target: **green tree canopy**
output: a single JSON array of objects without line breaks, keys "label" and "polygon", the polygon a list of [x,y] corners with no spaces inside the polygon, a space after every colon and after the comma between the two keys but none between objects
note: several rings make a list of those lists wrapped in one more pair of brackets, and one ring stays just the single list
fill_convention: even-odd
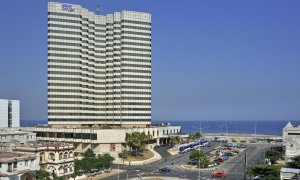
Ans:
[{"label": "green tree canopy", "polygon": [[174,145],[181,143],[180,142],[180,137],[178,136],[174,136],[176,137],[171,137],[169,141],[169,144]]},{"label": "green tree canopy", "polygon": [[191,159],[198,160],[198,161],[197,165],[199,169],[199,165],[200,167],[201,168],[207,168],[210,163],[210,162],[206,154],[201,150],[194,150],[192,151],[191,152],[189,158]]},{"label": "green tree canopy", "polygon": [[274,166],[275,165],[258,164],[258,165],[251,167],[247,168],[247,172],[246,173],[251,176],[260,176],[260,179],[265,180],[279,179],[280,172],[278,167]]},{"label": "green tree canopy", "polygon": [[272,164],[273,164],[278,160],[283,157],[283,153],[275,150],[270,150],[266,152],[266,158],[270,159]]},{"label": "green tree canopy", "polygon": [[71,176],[74,178],[83,174],[87,174],[100,171],[101,170],[109,168],[111,166],[114,159],[114,158],[109,155],[110,154],[105,154],[96,156],[94,152],[90,149],[89,149],[84,153],[84,157],[80,160],[75,160],[74,164],[75,164],[74,170],[74,174]]},{"label": "green tree canopy", "polygon": [[300,169],[300,156],[296,156],[290,159],[293,160],[287,164],[289,166],[287,167],[294,168]]},{"label": "green tree canopy", "polygon": [[130,149],[134,148],[137,152],[138,151],[145,149],[146,145],[146,142],[150,140],[152,138],[151,135],[146,135],[143,131],[142,133],[140,132],[134,132],[130,134],[128,133],[126,133],[126,137],[125,140],[127,144],[132,148]]},{"label": "green tree canopy", "polygon": [[43,169],[41,169],[35,173],[34,176],[36,179],[41,180],[47,180],[51,178],[49,178],[50,174],[50,173]]}]

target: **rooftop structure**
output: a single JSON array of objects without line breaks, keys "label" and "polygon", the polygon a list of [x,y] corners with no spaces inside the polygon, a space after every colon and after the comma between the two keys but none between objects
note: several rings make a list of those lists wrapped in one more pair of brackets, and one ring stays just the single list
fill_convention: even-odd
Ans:
[{"label": "rooftop structure", "polygon": [[300,174],[300,169],[288,168],[281,168],[280,173],[280,180],[299,180]]},{"label": "rooftop structure", "polygon": [[24,131],[23,131],[19,128],[1,128],[0,131],[0,151],[10,151],[16,146],[23,145],[21,144],[26,144],[29,142],[35,142],[36,140],[36,134],[32,132]]},{"label": "rooftop structure", "polygon": [[292,157],[300,155],[300,126],[293,125],[289,122],[283,129],[283,145],[285,148],[285,157],[288,162]]}]

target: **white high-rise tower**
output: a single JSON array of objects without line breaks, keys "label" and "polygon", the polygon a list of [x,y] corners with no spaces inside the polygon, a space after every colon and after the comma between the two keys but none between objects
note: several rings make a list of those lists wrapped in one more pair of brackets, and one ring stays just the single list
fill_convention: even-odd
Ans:
[{"label": "white high-rise tower", "polygon": [[105,15],[100,15],[83,8],[79,5],[50,2],[48,4],[48,120],[49,124],[59,127],[68,125],[77,126],[96,126],[105,124],[110,125],[128,127],[132,126],[143,127],[151,124],[151,15],[147,13],[128,11],[123,11]]}]

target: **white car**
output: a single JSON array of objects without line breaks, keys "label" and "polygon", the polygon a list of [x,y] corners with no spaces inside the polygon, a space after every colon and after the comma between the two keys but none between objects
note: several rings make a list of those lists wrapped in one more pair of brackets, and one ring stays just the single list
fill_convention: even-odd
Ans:
[{"label": "white car", "polygon": [[217,166],[217,163],[212,163],[207,166],[209,167],[213,167]]}]

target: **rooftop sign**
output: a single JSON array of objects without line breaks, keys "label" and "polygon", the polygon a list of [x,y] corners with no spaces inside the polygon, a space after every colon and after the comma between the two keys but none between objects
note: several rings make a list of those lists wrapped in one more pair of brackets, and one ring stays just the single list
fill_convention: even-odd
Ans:
[{"label": "rooftop sign", "polygon": [[73,5],[67,4],[62,4],[62,10],[70,12],[73,12],[75,9],[71,6]]}]

